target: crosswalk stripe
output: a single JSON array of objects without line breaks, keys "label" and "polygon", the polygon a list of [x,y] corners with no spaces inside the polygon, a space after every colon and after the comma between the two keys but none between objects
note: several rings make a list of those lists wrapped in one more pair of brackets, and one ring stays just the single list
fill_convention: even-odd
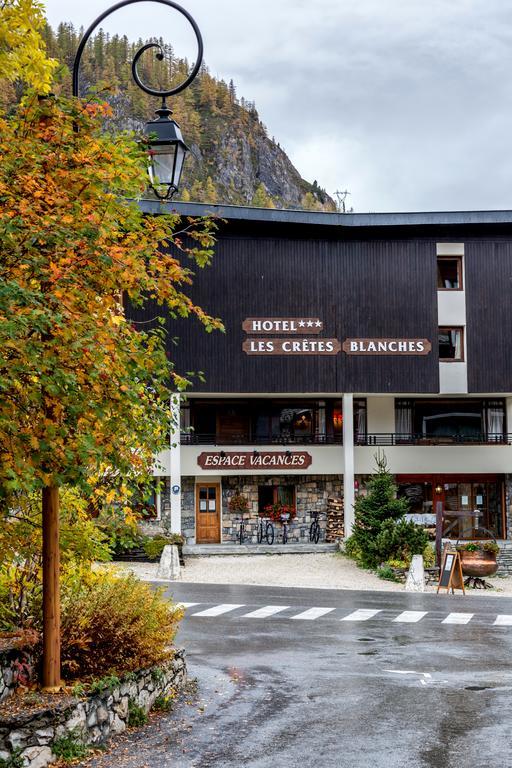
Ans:
[{"label": "crosswalk stripe", "polygon": [[358,609],[346,616],[341,619],[341,621],[365,621],[371,618],[377,614],[382,611],[379,609]]},{"label": "crosswalk stripe", "polygon": [[452,612],[441,622],[444,624],[467,624],[473,618],[474,614],[472,613],[464,613]]},{"label": "crosswalk stripe", "polygon": [[213,617],[218,616],[222,614],[227,613],[236,609],[244,607],[244,604],[221,604],[211,608],[192,614],[194,616]]},{"label": "crosswalk stripe", "polygon": [[176,607],[182,608],[186,609],[193,606],[199,605],[199,603],[195,602],[178,602],[177,604],[176,602]]},{"label": "crosswalk stripe", "polygon": [[426,615],[427,611],[405,611],[400,613],[397,617],[393,619],[394,622],[405,623],[414,623],[419,621]]},{"label": "crosswalk stripe", "polygon": [[322,616],[335,610],[335,608],[317,607],[313,607],[289,618],[296,620],[314,620]]},{"label": "crosswalk stripe", "polygon": [[289,608],[289,606],[268,605],[243,615],[244,618],[265,618],[276,614]]},{"label": "crosswalk stripe", "polygon": [[498,615],[495,621],[494,620],[494,625],[501,626],[511,626],[512,624],[512,615],[504,614],[506,615]]}]

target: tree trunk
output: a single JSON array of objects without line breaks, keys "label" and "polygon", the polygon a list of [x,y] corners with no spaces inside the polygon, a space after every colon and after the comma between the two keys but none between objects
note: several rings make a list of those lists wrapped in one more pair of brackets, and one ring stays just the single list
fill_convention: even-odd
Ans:
[{"label": "tree trunk", "polygon": [[43,667],[42,682],[45,689],[50,691],[59,689],[61,685],[60,662],[60,560],[59,537],[59,488],[55,486],[43,488],[42,499],[43,562]]}]

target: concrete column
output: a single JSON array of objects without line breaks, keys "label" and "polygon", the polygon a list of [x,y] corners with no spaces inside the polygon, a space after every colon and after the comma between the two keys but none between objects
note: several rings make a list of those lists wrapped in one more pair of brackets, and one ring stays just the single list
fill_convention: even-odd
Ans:
[{"label": "concrete column", "polygon": [[170,459],[170,499],[171,519],[170,521],[172,533],[181,533],[181,454],[180,431],[180,394],[174,394],[171,398],[171,402]]},{"label": "concrete column", "polygon": [[354,521],[354,510],[353,506],[355,501],[354,484],[355,475],[354,470],[354,429],[353,394],[343,394],[343,439],[344,461],[344,505],[345,537],[351,536],[352,528]]}]

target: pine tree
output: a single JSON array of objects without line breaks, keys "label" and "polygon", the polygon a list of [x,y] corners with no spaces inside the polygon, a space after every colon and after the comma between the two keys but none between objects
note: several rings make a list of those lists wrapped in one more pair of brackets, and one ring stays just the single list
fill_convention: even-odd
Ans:
[{"label": "pine tree", "polygon": [[379,535],[390,521],[395,522],[401,519],[409,510],[409,503],[407,499],[396,499],[397,488],[392,475],[388,470],[386,456],[379,452],[375,455],[376,467],[376,473],[371,477],[368,494],[357,498],[354,506],[355,514],[355,522],[352,534],[347,545],[348,553],[356,556],[364,567],[375,567],[380,564],[382,555]]}]

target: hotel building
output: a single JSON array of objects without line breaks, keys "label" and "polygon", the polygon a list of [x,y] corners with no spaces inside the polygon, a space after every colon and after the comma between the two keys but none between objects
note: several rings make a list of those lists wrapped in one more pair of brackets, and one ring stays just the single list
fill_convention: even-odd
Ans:
[{"label": "hotel building", "polygon": [[[174,416],[181,429],[174,431],[169,450],[160,455],[155,473],[164,479],[158,507],[176,531],[183,531],[189,543],[236,542],[236,517],[228,509],[229,496],[237,489],[249,498],[253,519],[268,504],[277,500],[293,505],[298,513],[290,528],[290,541],[306,541],[312,512],[325,512],[328,497],[344,497],[346,533],[353,522],[353,502],[374,469],[377,449],[384,452],[401,494],[408,497],[415,518],[430,523],[438,500],[442,502],[448,524],[451,511],[473,513],[475,523],[500,540],[512,537],[512,443],[508,428],[512,421],[512,211],[381,214],[342,214],[176,203],[171,207],[187,217],[212,213],[222,218],[212,266],[197,272],[191,294],[194,301],[224,321],[226,333],[206,334],[194,320],[168,320],[171,355],[179,372],[202,371],[185,397],[175,397]],[[456,514],[449,534],[455,538],[473,534]],[[131,311],[136,320],[149,320],[159,312],[151,306]],[[142,202],[148,214],[159,214],[160,203]]]}]

